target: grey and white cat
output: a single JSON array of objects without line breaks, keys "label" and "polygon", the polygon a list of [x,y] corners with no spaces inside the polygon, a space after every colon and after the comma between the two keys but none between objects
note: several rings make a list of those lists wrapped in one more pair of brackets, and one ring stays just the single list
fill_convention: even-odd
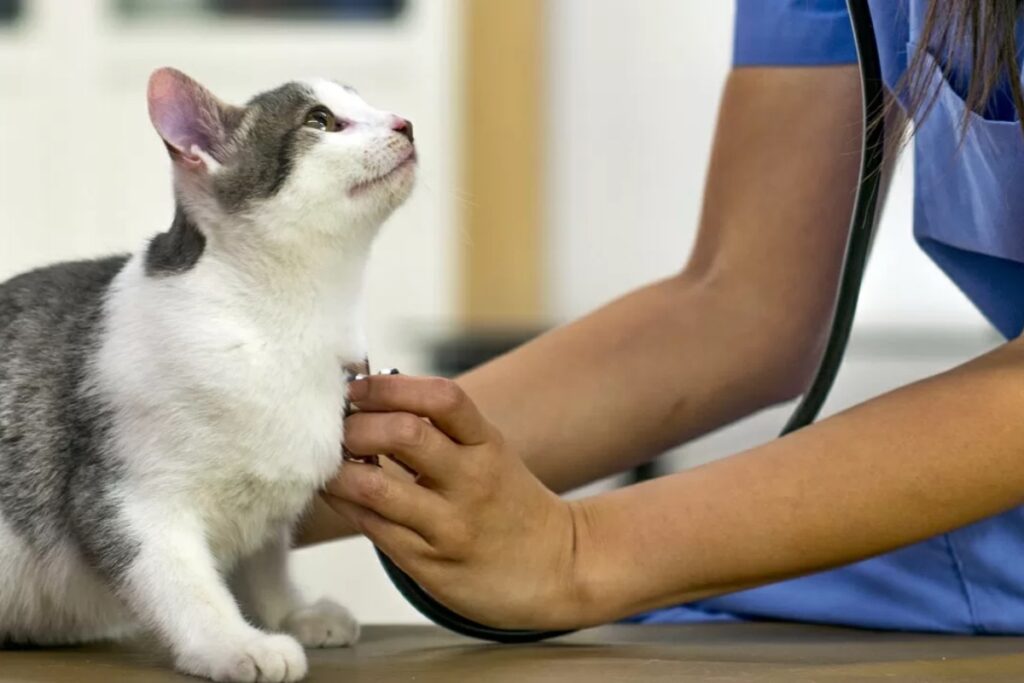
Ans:
[{"label": "grey and white cat", "polygon": [[360,316],[364,269],[377,228],[411,193],[417,164],[411,123],[371,107],[350,88],[325,80],[296,81],[257,96],[243,107],[227,105],[176,69],[160,69],[149,80],[150,117],[171,155],[177,208],[172,225],[129,256],[62,264],[26,273],[0,285],[0,643],[65,644],[120,637],[147,629],[168,646],[180,671],[224,681],[295,681],[308,671],[303,646],[343,646],[356,640],[359,627],[345,609],[327,600],[305,604],[288,578],[286,560],[291,532],[317,492],[339,467],[346,379],[341,367],[366,358]]}]

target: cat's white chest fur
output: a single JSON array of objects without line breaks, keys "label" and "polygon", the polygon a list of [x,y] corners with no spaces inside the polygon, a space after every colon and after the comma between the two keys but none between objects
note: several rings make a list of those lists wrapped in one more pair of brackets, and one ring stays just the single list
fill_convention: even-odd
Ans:
[{"label": "cat's white chest fur", "polygon": [[223,567],[258,549],[274,531],[294,523],[314,494],[340,466],[345,388],[343,365],[366,356],[358,324],[358,283],[350,277],[335,281],[327,276],[297,284],[293,293],[277,291],[273,299],[264,300],[218,263],[166,281],[147,277],[135,258],[119,277],[108,302],[109,322],[96,366],[99,390],[117,407],[115,446],[133,485],[170,501],[204,528],[213,555]]}]

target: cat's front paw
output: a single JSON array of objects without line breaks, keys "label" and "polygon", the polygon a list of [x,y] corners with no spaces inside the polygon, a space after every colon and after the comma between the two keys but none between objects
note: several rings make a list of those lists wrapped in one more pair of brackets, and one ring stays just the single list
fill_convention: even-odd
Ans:
[{"label": "cat's front paw", "polygon": [[312,648],[321,648],[340,647],[353,644],[358,640],[360,630],[359,625],[347,609],[328,599],[322,599],[315,603],[296,610],[287,616],[282,623],[282,629],[294,636],[305,646]]},{"label": "cat's front paw", "polygon": [[285,635],[271,635],[256,631],[255,635],[232,642],[210,642],[201,651],[185,653],[177,657],[177,668],[186,673],[228,683],[289,683],[300,680],[305,677],[308,669],[307,660],[301,645],[292,637]]}]

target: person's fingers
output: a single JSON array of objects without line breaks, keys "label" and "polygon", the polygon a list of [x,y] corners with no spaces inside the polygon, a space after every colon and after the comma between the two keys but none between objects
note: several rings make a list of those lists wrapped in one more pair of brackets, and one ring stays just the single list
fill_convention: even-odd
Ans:
[{"label": "person's fingers", "polygon": [[380,375],[354,381],[349,386],[349,397],[362,411],[377,412],[402,411],[428,418],[442,431],[455,441],[464,445],[476,445],[487,441],[491,434],[490,427],[473,402],[458,384],[451,380],[434,377],[416,377],[400,375]]},{"label": "person's fingers", "polygon": [[331,496],[357,505],[372,511],[388,521],[408,528],[428,540],[435,536],[436,526],[443,517],[446,503],[437,493],[406,479],[401,479],[388,475],[379,467],[357,463],[346,463],[335,478],[327,484],[326,491]]},{"label": "person's fingers", "polygon": [[432,424],[409,412],[359,412],[345,419],[344,444],[347,450],[357,456],[384,454],[393,456],[403,464],[433,482],[442,483],[459,469],[459,447]]},{"label": "person's fingers", "polygon": [[373,511],[327,493],[323,498],[333,510],[346,519],[384,553],[392,558],[428,557],[432,556],[432,548],[424,538],[410,529],[390,521]]}]

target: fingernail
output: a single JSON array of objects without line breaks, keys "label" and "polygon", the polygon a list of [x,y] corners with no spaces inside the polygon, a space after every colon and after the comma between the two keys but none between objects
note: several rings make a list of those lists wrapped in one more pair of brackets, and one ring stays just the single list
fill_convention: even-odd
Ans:
[{"label": "fingernail", "polygon": [[380,468],[379,456],[374,455],[368,456],[363,456],[355,455],[348,451],[348,449],[343,447],[343,461],[345,462],[365,465],[369,465]]},{"label": "fingernail", "polygon": [[348,384],[348,396],[349,400],[356,403],[366,398],[368,395],[369,390],[368,383],[365,376],[357,376],[353,381]]}]

